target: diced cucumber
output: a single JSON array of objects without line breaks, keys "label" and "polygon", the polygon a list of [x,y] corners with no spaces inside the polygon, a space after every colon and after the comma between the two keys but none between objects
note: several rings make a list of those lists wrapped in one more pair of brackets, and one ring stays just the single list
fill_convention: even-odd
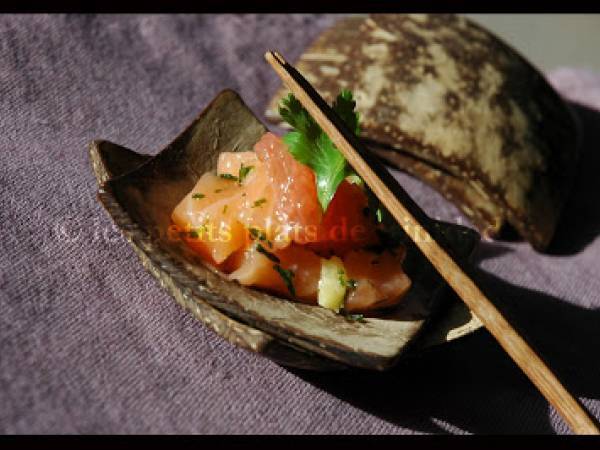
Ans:
[{"label": "diced cucumber", "polygon": [[321,258],[321,268],[320,277],[318,285],[318,304],[321,306],[337,312],[342,308],[346,292],[346,276],[343,263],[338,257],[335,256],[330,259]]}]

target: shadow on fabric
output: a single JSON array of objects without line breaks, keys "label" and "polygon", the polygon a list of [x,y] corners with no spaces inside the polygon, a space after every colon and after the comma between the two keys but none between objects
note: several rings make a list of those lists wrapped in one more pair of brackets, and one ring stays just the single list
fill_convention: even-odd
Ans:
[{"label": "shadow on fabric", "polygon": [[600,193],[600,112],[575,103],[570,103],[581,121],[583,139],[577,175],[567,202],[564,208],[554,237],[548,250],[549,254],[564,255],[579,253],[600,234],[600,201],[598,197]]},{"label": "shadow on fabric", "polygon": [[[472,335],[403,360],[391,370],[383,373],[356,370],[324,373],[292,370],[301,378],[349,403],[396,425],[429,433],[448,433],[463,432],[479,434],[510,433],[529,433],[540,434],[555,433],[549,418],[550,412],[548,403],[506,354],[487,331],[481,330]],[[575,306],[553,296],[512,285],[486,272],[480,271],[477,280],[492,292],[497,306],[539,354],[574,396],[600,399],[600,360],[592,355],[600,355],[600,310],[589,310]]]},{"label": "shadow on fabric", "polygon": [[[392,370],[382,373],[355,370],[342,373],[322,373],[293,370],[301,378],[351,404],[394,424],[427,433],[449,433],[466,432],[479,434],[500,433],[555,433],[550,421],[549,404],[506,354],[487,331],[483,330],[460,340],[403,360]],[[600,359],[593,356],[600,354],[600,310],[584,309],[555,296],[513,285],[480,269],[476,280],[490,292],[496,305],[539,354],[574,396],[600,399]],[[600,192],[600,112],[572,103],[582,122],[583,140],[578,173],[548,253],[558,255],[572,255],[580,252],[600,234],[600,202],[597,197]],[[492,244],[482,242],[477,254],[480,260],[494,257],[511,250],[497,242]]]}]

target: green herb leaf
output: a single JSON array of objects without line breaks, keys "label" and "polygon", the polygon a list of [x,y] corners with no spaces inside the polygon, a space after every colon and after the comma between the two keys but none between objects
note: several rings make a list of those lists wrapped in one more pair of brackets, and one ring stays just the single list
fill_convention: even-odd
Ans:
[{"label": "green herb leaf", "polygon": [[338,271],[338,279],[341,286],[344,287],[346,286],[346,281],[345,274],[344,270],[340,269]]},{"label": "green herb leaf", "polygon": [[296,131],[292,131],[283,136],[283,140],[290,152],[296,160],[303,164],[309,165],[314,156],[314,139],[309,139],[306,134]]},{"label": "green herb leaf", "polygon": [[284,121],[291,125],[294,129],[303,134],[310,140],[314,139],[322,132],[320,128],[314,120],[292,93],[289,93],[288,96],[282,99],[279,111],[280,115]]},{"label": "green herb leaf", "polygon": [[338,278],[340,285],[349,289],[353,289],[357,287],[357,282],[356,280],[347,278],[346,275],[345,271],[339,268],[338,273]]},{"label": "green herb leaf", "polygon": [[264,198],[260,198],[253,202],[252,208],[259,207],[263,204],[267,202],[268,201]]},{"label": "green herb leaf", "polygon": [[259,229],[252,227],[248,228],[252,238],[253,239],[258,239],[262,241],[266,241],[266,236],[265,232]]},{"label": "green herb leaf", "polygon": [[238,179],[238,183],[241,185],[243,181],[249,173],[254,167],[255,166],[246,166],[242,163],[239,170]]},{"label": "green herb leaf", "polygon": [[238,181],[238,177],[235,176],[231,174],[227,173],[223,173],[223,174],[218,175],[222,178],[227,180]]},{"label": "green herb leaf", "polygon": [[286,285],[287,289],[294,298],[296,295],[295,288],[293,284],[293,280],[295,273],[291,270],[285,269],[278,264],[272,266],[274,270],[278,272],[281,277]]},{"label": "green herb leaf", "polygon": [[[315,174],[318,199],[323,211],[326,211],[339,185],[345,178],[350,176],[352,181],[357,183],[360,178],[351,168],[343,156],[310,115],[293,95],[289,94],[281,103],[279,111],[282,118],[295,129],[282,138],[296,160],[311,167]],[[333,104],[333,109],[348,126],[357,134],[360,130],[358,123],[359,115],[354,111],[355,105],[351,92],[347,90],[343,90]]]},{"label": "green herb leaf", "polygon": [[261,253],[267,257],[267,258],[276,263],[280,263],[280,259],[274,254],[265,249],[259,242],[256,247],[257,251]]},{"label": "green herb leaf", "polygon": [[363,314],[348,314],[344,317],[349,321],[354,321],[362,323],[365,323],[366,321]]},{"label": "green herb leaf", "polygon": [[316,176],[317,190],[318,198],[324,212],[333,198],[339,185],[352,171],[352,170],[343,156],[335,147],[327,135],[323,133],[317,141],[317,146],[319,150],[313,164]]},{"label": "green herb leaf", "polygon": [[364,186],[364,180],[354,172],[352,173],[346,177],[346,179],[349,183],[358,185],[359,186]]},{"label": "green herb leaf", "polygon": [[360,134],[359,117],[359,113],[355,111],[356,103],[350,90],[343,89],[334,102],[332,108],[350,129],[356,134]]},{"label": "green herb leaf", "polygon": [[192,198],[195,199],[201,199],[205,198],[205,195],[201,193],[196,193],[192,195]]}]

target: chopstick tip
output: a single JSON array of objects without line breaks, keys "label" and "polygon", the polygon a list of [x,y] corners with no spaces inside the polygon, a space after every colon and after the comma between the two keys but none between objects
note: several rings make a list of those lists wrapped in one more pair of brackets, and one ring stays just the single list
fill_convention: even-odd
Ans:
[{"label": "chopstick tip", "polygon": [[270,50],[265,53],[265,59],[269,62],[271,63],[275,61],[284,66],[286,62],[282,55],[278,52],[274,50]]}]

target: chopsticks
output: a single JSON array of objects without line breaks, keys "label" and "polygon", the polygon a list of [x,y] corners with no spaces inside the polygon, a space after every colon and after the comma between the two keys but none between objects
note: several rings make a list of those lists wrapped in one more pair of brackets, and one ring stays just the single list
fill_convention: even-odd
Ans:
[{"label": "chopsticks", "polygon": [[432,221],[376,158],[346,126],[302,75],[277,52],[271,51],[265,54],[266,59],[285,84],[321,127],[352,166],[433,266],[477,317],[519,367],[561,415],[576,434],[600,434],[600,430],[575,398],[569,393],[541,359],[503,316],[468,275],[471,269],[466,262],[453,259],[439,242],[443,242],[443,237],[439,235],[432,226]]}]

